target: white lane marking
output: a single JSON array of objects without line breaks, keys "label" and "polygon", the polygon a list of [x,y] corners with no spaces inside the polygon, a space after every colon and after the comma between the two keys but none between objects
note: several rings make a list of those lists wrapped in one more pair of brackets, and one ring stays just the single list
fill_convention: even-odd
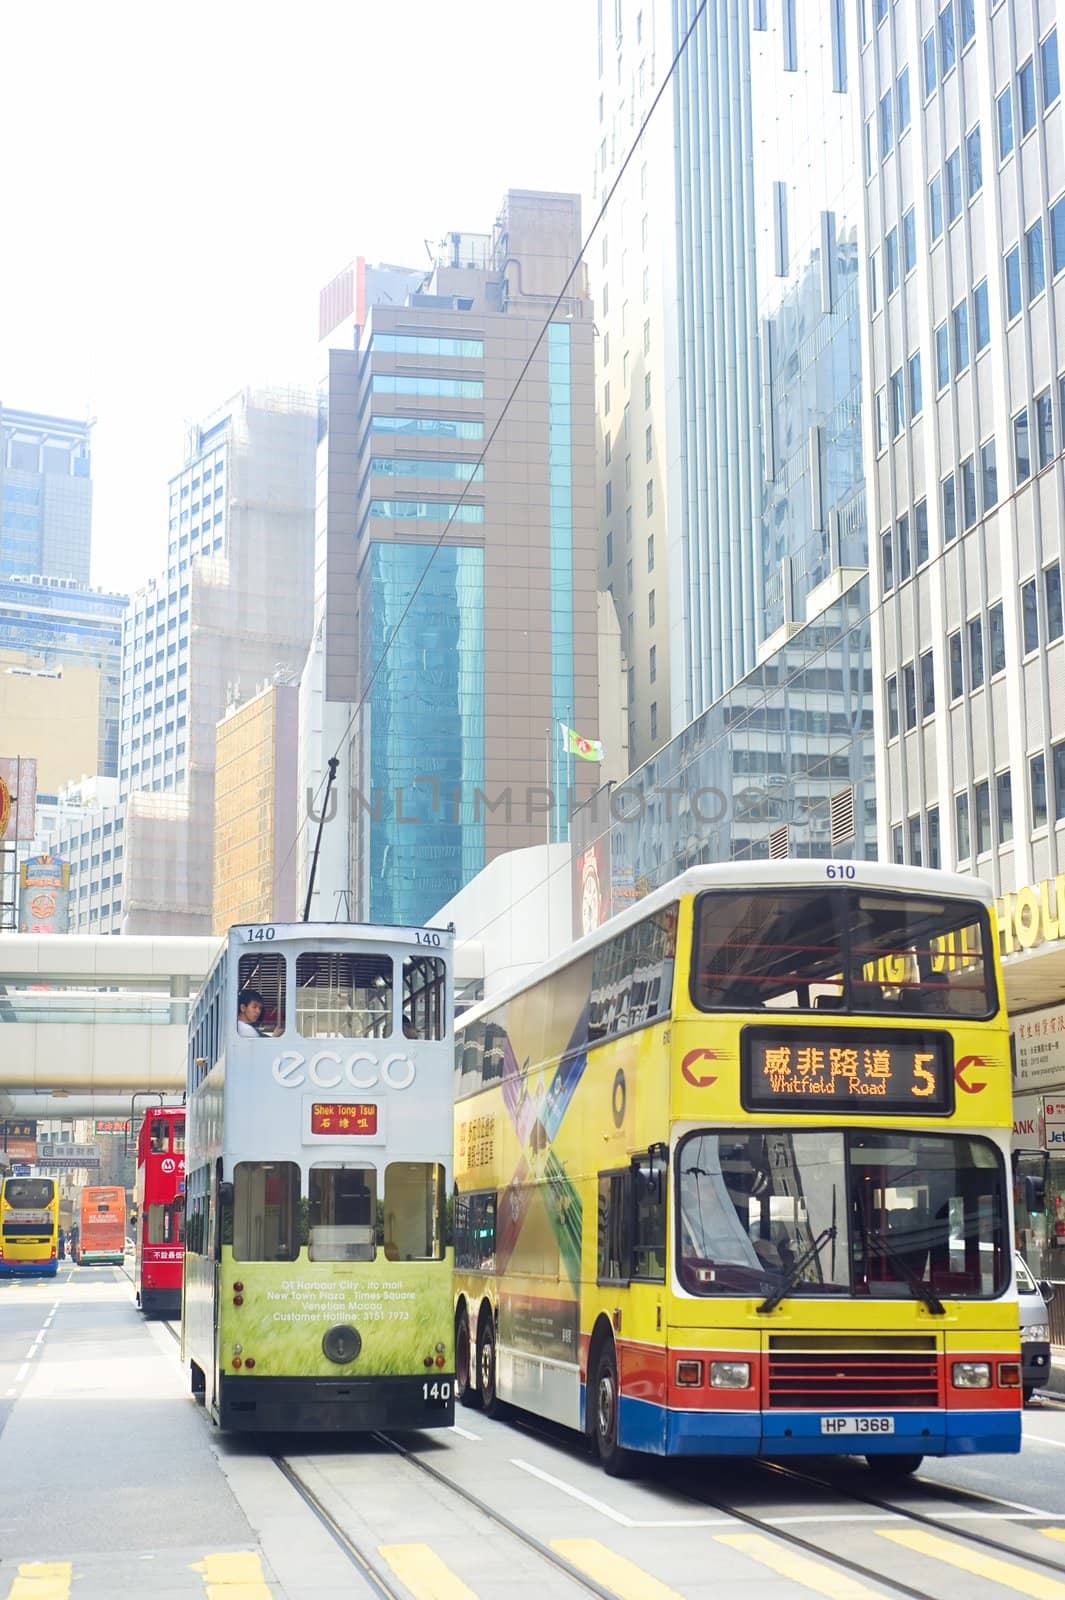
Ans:
[{"label": "white lane marking", "polygon": [[1031,1433],[1026,1428],[1022,1436],[1025,1441],[1029,1440],[1046,1446],[1065,1449],[1065,1441],[1047,1439],[1040,1435]]},{"label": "white lane marking", "polygon": [[478,1435],[454,1423],[451,1430],[461,1437],[473,1441],[480,1441],[483,1436]]},{"label": "white lane marking", "polygon": [[[990,1503],[1008,1506],[1018,1512],[1038,1516],[1049,1515],[1053,1517],[1056,1513],[1047,1513],[1030,1505],[957,1485],[946,1485],[936,1480],[924,1477],[914,1480],[940,1490],[947,1489],[950,1493],[968,1498],[975,1498]],[[912,1509],[922,1511],[926,1510],[925,1504],[916,1504]],[[944,1514],[948,1515],[955,1514],[947,1510]]]},{"label": "white lane marking", "polygon": [[[882,1522],[888,1514],[908,1518],[913,1514],[901,1508],[895,1508],[891,1512],[863,1513],[836,1513],[766,1516],[762,1519],[773,1526],[780,1526],[813,1523],[859,1523]],[[1065,1521],[1065,1513],[1022,1512],[1000,1513],[973,1510],[943,1511],[942,1516],[951,1520],[989,1520],[1016,1521],[1020,1520]]]},{"label": "white lane marking", "polygon": [[16,1371],[15,1380],[16,1384],[22,1381],[29,1369],[29,1365],[27,1361]]},{"label": "white lane marking", "polygon": [[525,1471],[602,1514],[619,1525],[632,1529],[651,1528],[708,1527],[734,1527],[738,1525],[736,1518],[654,1519],[634,1519],[608,1505],[597,1498],[519,1458],[511,1458],[511,1464]]}]

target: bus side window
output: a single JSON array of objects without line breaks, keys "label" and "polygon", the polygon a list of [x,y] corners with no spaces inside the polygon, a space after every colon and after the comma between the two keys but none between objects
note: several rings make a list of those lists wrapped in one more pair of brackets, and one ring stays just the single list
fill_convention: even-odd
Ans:
[{"label": "bus side window", "polygon": [[627,1283],[632,1275],[632,1170],[628,1168],[621,1171],[600,1173],[598,1181],[598,1226],[597,1281]]},{"label": "bus side window", "polygon": [[[271,951],[241,955],[238,967],[238,992],[249,988],[262,995],[263,1009],[257,1026],[261,1034],[271,1036],[284,1031],[286,1024],[286,962],[283,954]],[[227,1021],[231,1029],[237,1020],[235,1015]]]},{"label": "bus side window", "polygon": [[667,1168],[665,1158],[656,1151],[635,1158],[632,1164],[634,1195],[632,1277],[661,1282],[665,1281]]}]

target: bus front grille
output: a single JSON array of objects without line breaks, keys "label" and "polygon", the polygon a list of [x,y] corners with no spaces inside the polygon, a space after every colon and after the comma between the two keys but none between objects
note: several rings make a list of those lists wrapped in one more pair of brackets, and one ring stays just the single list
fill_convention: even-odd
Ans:
[{"label": "bus front grille", "polygon": [[[941,1405],[939,1367],[933,1340],[930,1348],[890,1348],[885,1340],[864,1349],[858,1340],[841,1339],[837,1348],[825,1349],[822,1341],[788,1341],[772,1339],[768,1359],[767,1404],[769,1408],[850,1409],[890,1410],[900,1408],[927,1408]],[[809,1348],[815,1342],[822,1348]]]}]

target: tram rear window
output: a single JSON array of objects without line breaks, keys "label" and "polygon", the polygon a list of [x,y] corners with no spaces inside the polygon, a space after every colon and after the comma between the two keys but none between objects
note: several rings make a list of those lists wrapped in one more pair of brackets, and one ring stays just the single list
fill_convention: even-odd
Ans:
[{"label": "tram rear window", "polygon": [[6,1203],[16,1209],[36,1209],[51,1206],[54,1196],[54,1181],[47,1179],[9,1179],[4,1186],[3,1193]]},{"label": "tram rear window", "polygon": [[299,1254],[300,1196],[300,1170],[297,1164],[289,1162],[241,1162],[234,1169],[233,1258],[239,1261],[296,1260]]},{"label": "tram rear window", "polygon": [[987,1017],[995,1007],[993,967],[984,959],[986,911],[975,903],[839,888],[705,893],[698,902],[691,997],[702,1010],[813,1010],[856,1013]]},{"label": "tram rear window", "polygon": [[296,988],[296,1021],[299,1034],[306,1038],[388,1038],[392,1032],[393,963],[388,955],[325,952],[305,952],[297,957]]},{"label": "tram rear window", "polygon": [[311,1261],[374,1261],[376,1251],[377,1175],[374,1167],[351,1165],[312,1167],[309,1175],[308,1256]]}]

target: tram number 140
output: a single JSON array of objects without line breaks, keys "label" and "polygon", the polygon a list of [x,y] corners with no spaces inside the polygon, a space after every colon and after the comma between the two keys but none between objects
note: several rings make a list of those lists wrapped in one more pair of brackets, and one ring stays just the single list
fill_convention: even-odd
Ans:
[{"label": "tram number 140", "polygon": [[452,1388],[451,1382],[446,1380],[442,1381],[423,1382],[423,1398],[427,1403],[443,1405],[450,1401]]}]

